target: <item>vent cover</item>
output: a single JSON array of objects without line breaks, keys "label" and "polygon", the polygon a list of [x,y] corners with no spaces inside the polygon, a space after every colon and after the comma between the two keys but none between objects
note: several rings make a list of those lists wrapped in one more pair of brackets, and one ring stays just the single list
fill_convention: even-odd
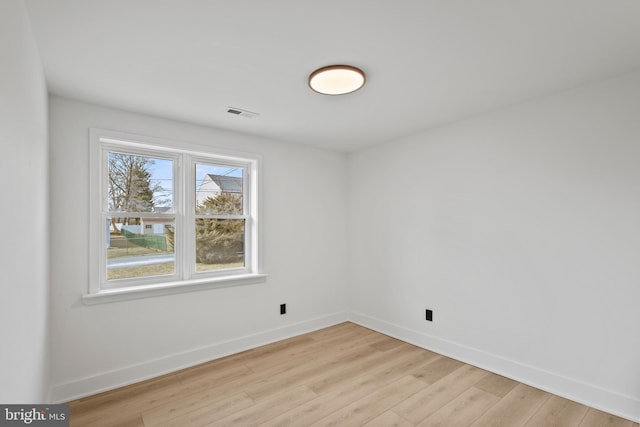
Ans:
[{"label": "vent cover", "polygon": [[253,112],[246,110],[234,107],[227,107],[227,112],[234,115],[246,118],[252,119],[258,116],[259,114],[260,113]]}]

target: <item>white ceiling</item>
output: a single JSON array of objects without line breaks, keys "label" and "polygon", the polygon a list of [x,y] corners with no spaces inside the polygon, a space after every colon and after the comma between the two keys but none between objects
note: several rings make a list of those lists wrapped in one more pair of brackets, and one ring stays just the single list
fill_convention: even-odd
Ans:
[{"label": "white ceiling", "polygon": [[[640,0],[262,0],[26,0],[51,92],[80,100],[299,143],[350,151],[582,84],[640,69]],[[353,94],[331,97],[314,93],[307,87],[307,77],[315,68],[333,64],[350,64],[367,72],[367,86]],[[225,112],[230,105],[261,114],[248,120]]]}]

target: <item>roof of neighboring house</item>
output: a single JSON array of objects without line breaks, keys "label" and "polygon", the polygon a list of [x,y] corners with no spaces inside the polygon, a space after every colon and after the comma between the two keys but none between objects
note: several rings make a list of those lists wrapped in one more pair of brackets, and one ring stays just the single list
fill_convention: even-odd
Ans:
[{"label": "roof of neighboring house", "polygon": [[242,193],[242,177],[227,176],[221,175],[209,174],[208,176],[218,185],[223,192],[232,193]]}]

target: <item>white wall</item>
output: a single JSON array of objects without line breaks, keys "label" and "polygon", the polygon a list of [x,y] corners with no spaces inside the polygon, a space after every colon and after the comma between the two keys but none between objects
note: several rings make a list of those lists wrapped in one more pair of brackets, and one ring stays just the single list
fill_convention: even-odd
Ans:
[{"label": "white wall", "polygon": [[[132,382],[263,343],[346,320],[347,240],[347,159],[346,155],[95,106],[57,97],[50,97],[51,180],[51,240],[54,400],[61,400]],[[264,168],[265,270],[269,277],[266,283],[89,306],[83,305],[80,296],[88,291],[88,162],[89,126],[261,154]],[[279,316],[279,303],[287,303],[287,315]]]},{"label": "white wall", "polygon": [[0,307],[0,324],[3,332],[0,348],[0,403],[46,402],[49,397],[49,383],[48,360],[49,353],[48,302],[48,151],[47,128],[47,94],[39,56],[35,46],[24,4],[21,0],[3,0],[0,4],[0,149],[0,192],[1,196],[0,219],[2,234],[0,249],[0,267],[2,271]]},{"label": "white wall", "polygon": [[[620,415],[640,420],[640,74],[634,74],[520,105],[362,151],[350,156],[350,207],[351,283],[350,304],[354,320],[366,325]],[[434,323],[424,321],[426,307],[434,310]]]}]

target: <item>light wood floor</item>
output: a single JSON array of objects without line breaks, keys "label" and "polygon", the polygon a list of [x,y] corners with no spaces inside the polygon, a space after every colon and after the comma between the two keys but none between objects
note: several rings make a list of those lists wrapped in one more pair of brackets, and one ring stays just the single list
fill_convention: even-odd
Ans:
[{"label": "light wood floor", "polygon": [[593,409],[400,341],[351,323],[345,323],[241,353],[120,389],[70,402],[71,426],[109,426],[134,427],[147,426],[362,426],[479,426],[532,427],[536,426],[583,427],[600,427],[609,426],[640,427],[636,423]]}]

